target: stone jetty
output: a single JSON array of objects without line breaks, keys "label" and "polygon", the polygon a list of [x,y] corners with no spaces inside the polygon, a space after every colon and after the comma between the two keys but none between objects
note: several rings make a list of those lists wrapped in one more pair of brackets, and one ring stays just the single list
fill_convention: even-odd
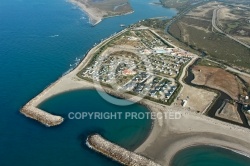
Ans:
[{"label": "stone jetty", "polygon": [[24,106],[21,110],[20,112],[25,115],[25,116],[36,120],[49,127],[51,126],[55,126],[60,124],[62,123],[64,119],[60,116],[53,115],[42,110],[32,106]]},{"label": "stone jetty", "polygon": [[120,163],[124,165],[131,166],[162,166],[145,157],[135,153],[127,150],[115,144],[104,139],[104,138],[97,134],[96,134],[89,136],[86,143],[88,147]]}]

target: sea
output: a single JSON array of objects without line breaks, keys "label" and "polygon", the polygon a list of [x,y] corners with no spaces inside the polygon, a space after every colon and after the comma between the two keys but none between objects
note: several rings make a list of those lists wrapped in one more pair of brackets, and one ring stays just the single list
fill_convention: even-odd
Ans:
[{"label": "sea", "polygon": [[177,154],[173,159],[171,165],[172,166],[249,166],[250,164],[250,159],[246,156],[240,154],[240,153],[218,147],[208,146],[194,146],[185,149],[177,153]]},{"label": "sea", "polygon": [[[33,120],[24,117],[19,111],[22,106],[53,82],[74,68],[84,56],[89,49],[104,39],[121,30],[120,24],[130,25],[146,18],[166,16],[170,18],[177,14],[176,9],[167,9],[157,5],[152,5],[153,0],[130,0],[132,6],[135,11],[133,14],[105,19],[101,23],[94,27],[90,25],[87,15],[77,7],[64,0],[0,0],[0,107],[0,166],[14,166],[18,165],[33,166],[115,166],[119,164],[87,148],[85,143],[86,139],[89,134],[98,133],[113,142],[132,150],[139,146],[145,139],[150,132],[152,121],[148,119],[133,120],[120,119],[122,120],[70,120],[67,116],[69,112],[86,112],[105,111],[114,112],[119,111],[124,112],[128,111],[135,112],[148,112],[146,108],[137,104],[125,107],[118,107],[104,101],[95,90],[82,90],[69,92],[58,95],[42,103],[39,107],[47,111],[64,117],[65,121],[62,125],[55,127],[47,127]],[[231,159],[227,158],[229,164]],[[238,166],[246,166],[242,164]]]}]

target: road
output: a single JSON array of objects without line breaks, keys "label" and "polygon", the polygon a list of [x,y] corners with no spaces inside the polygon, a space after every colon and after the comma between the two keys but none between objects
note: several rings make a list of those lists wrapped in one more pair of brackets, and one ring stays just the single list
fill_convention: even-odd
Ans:
[{"label": "road", "polygon": [[191,5],[187,6],[187,8],[182,11],[175,16],[175,17],[170,20],[170,21],[166,26],[166,31],[168,32],[170,27],[173,23],[181,18],[185,15],[190,11],[198,6],[199,6],[210,1],[211,0],[206,1],[204,0],[200,0],[202,1],[198,1],[195,5]]},{"label": "road", "polygon": [[238,74],[243,75],[247,77],[250,77],[250,74],[236,69],[232,67],[228,66],[224,64],[222,64],[219,62],[215,61],[211,59],[205,59],[214,63],[216,63],[222,66],[223,66],[227,67],[224,69]]},{"label": "road", "polygon": [[229,35],[224,32],[219,28],[218,27],[216,24],[217,19],[217,15],[218,11],[222,8],[216,8],[215,10],[214,8],[212,20],[212,24],[213,28],[217,30],[219,32],[234,40],[239,43],[248,48],[250,48],[250,46],[241,41],[234,37]]},{"label": "road", "polygon": [[227,66],[226,69],[227,70],[231,71],[235,73],[249,77],[250,77],[250,74],[240,71],[231,67]]}]

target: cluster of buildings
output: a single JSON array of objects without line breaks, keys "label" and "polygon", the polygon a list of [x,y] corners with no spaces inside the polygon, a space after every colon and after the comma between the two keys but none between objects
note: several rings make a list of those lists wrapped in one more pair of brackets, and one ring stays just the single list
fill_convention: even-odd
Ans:
[{"label": "cluster of buildings", "polygon": [[190,61],[190,58],[186,57],[170,56],[161,54],[157,54],[154,56],[150,56],[149,58],[154,69],[154,72],[160,74],[169,76],[174,77],[178,75],[181,67],[183,65],[189,61]]},{"label": "cluster of buildings", "polygon": [[149,73],[145,71],[137,71],[136,64],[132,61],[127,61],[121,58],[120,60],[119,58],[115,60],[113,59],[109,59],[110,64],[103,63],[101,64],[97,61],[94,62],[92,66],[87,67],[86,69],[82,71],[82,76],[88,78],[108,84],[111,84],[115,82],[120,82],[116,79],[121,76],[130,77],[127,81],[119,86],[124,90],[133,92],[137,94],[145,95],[159,100],[166,101],[170,98],[177,88],[177,84],[175,81],[171,81],[164,77],[156,76],[152,73]]},{"label": "cluster of buildings", "polygon": [[126,76],[129,75],[133,75],[137,73],[133,70],[136,67],[135,62],[130,60],[119,57],[107,56],[109,57],[104,58],[101,62],[97,60],[95,60],[93,64],[89,66],[84,70],[82,72],[82,77],[89,78],[90,78],[96,81],[100,81],[104,83],[113,83],[118,75],[122,75]]},{"label": "cluster of buildings", "polygon": [[140,31],[136,31],[136,35],[141,38],[141,42],[143,42],[147,47],[148,48],[153,49],[154,47],[165,46],[166,46],[162,41],[148,30],[144,30]]},{"label": "cluster of buildings", "polygon": [[[245,100],[246,103],[245,103],[243,107],[243,111],[244,111],[249,114],[250,114],[250,104],[249,99],[250,101],[249,96],[245,96],[244,100]],[[249,104],[246,104],[247,103]]]},{"label": "cluster of buildings", "polygon": [[192,55],[186,52],[172,48],[160,47],[156,47],[153,49],[148,49],[140,50],[139,53],[140,53],[147,56],[142,58],[144,64],[145,63],[149,64],[151,65],[147,65],[148,69],[153,70],[155,74],[159,74],[165,76],[175,77],[179,74],[181,66],[190,61],[192,57]]},{"label": "cluster of buildings", "polygon": [[123,90],[130,91],[134,92],[134,93],[148,96],[156,99],[161,100],[166,102],[173,94],[177,88],[177,83],[175,82],[173,82],[165,78],[152,75],[145,72],[141,72],[136,75],[128,82],[124,85],[122,86]]},{"label": "cluster of buildings", "polygon": [[147,30],[133,32],[137,35],[135,36],[129,36],[125,38],[130,41],[140,40],[140,41],[144,47],[135,49],[131,51],[127,50],[116,52],[114,52],[100,61],[96,60],[86,68],[82,72],[82,77],[89,78],[103,83],[110,84],[116,83],[120,89],[156,99],[167,102],[175,92],[178,86],[177,80],[174,79],[179,73],[182,65],[183,66],[192,59],[192,54],[178,48],[170,48],[160,39],[149,31]]}]

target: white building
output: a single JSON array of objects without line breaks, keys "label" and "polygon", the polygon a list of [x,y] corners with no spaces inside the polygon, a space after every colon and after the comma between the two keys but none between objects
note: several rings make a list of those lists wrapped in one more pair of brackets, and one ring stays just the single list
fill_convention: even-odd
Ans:
[{"label": "white building", "polygon": [[185,107],[188,101],[187,100],[183,100],[182,102],[182,106]]}]

